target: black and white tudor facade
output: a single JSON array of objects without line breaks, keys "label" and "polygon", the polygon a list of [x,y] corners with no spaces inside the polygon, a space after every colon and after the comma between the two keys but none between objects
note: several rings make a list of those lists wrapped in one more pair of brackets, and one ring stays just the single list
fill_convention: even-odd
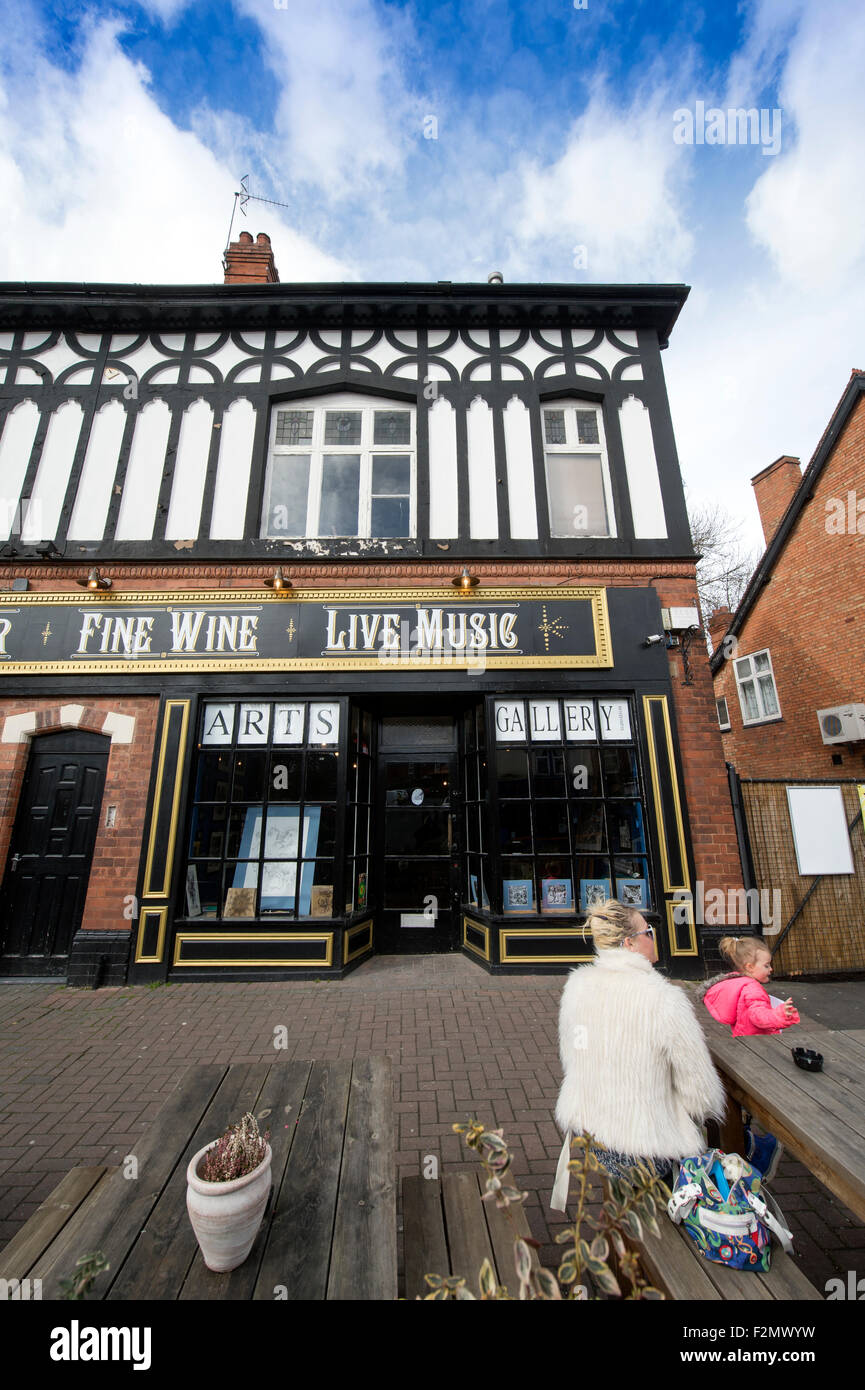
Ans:
[{"label": "black and white tudor facade", "polygon": [[[373,953],[462,949],[491,970],[559,969],[589,954],[580,926],[587,904],[608,892],[636,903],[659,928],[662,960],[679,974],[698,968],[701,945],[690,913],[676,908],[694,882],[694,862],[665,633],[677,628],[675,603],[694,561],[660,357],[688,291],[678,286],[435,285],[0,286],[0,536],[6,581],[0,600],[0,694],[15,702],[1,738],[29,740],[28,769],[12,818],[0,905],[1,969],[82,975],[100,953],[110,978],[261,978],[344,973]],[[76,892],[45,897],[59,838],[26,838],[42,708],[104,708],[131,695],[155,709],[142,832],[113,926],[87,910],[88,875],[110,832],[95,783],[71,813],[83,825]],[[97,757],[71,715],[69,749],[55,723],[58,768]],[[47,901],[63,919],[51,939],[25,926]],[[49,828],[63,784],[43,769],[42,818]]]}]

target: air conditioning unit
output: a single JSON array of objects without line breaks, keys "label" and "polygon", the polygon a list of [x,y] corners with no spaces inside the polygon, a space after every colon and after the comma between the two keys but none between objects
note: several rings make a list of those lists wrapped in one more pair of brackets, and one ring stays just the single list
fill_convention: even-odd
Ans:
[{"label": "air conditioning unit", "polygon": [[823,743],[827,745],[865,740],[865,704],[855,703],[816,711]]}]

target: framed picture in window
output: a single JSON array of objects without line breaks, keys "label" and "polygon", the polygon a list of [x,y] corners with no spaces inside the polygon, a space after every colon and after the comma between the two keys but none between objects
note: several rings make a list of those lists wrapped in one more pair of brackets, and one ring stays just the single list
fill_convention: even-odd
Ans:
[{"label": "framed picture in window", "polygon": [[478,876],[474,874],[470,874],[470,904],[476,906],[478,903]]},{"label": "framed picture in window", "polygon": [[195,865],[190,865],[187,870],[186,889],[187,913],[188,917],[197,917],[202,915],[197,869]]},{"label": "framed picture in window", "polygon": [[573,893],[571,879],[542,879],[542,900],[541,909],[542,913],[569,913],[573,911]]},{"label": "framed picture in window", "polygon": [[599,905],[611,896],[611,881],[608,877],[599,879],[580,879],[580,907],[582,912],[588,912]]},{"label": "framed picture in window", "polygon": [[643,878],[620,878],[616,877],[616,896],[623,905],[643,911],[649,907],[647,880]]},{"label": "framed picture in window", "polygon": [[531,879],[503,880],[503,913],[512,915],[528,913],[534,911],[533,884]]}]

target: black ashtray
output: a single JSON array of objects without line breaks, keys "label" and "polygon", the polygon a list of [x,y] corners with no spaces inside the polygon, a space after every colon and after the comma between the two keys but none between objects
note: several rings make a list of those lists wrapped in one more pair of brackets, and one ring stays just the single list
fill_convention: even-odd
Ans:
[{"label": "black ashtray", "polygon": [[801,1047],[796,1047],[791,1049],[795,1064],[806,1071],[819,1072],[823,1070],[823,1055],[814,1050]]}]

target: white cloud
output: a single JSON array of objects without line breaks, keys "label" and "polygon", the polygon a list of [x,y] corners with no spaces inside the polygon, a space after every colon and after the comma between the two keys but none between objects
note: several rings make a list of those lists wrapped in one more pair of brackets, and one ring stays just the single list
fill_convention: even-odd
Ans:
[{"label": "white cloud", "polygon": [[[0,245],[0,276],[13,280],[66,280],[203,283],[223,281],[221,259],[237,177],[193,134],[179,130],[159,109],[148,90],[148,73],[125,56],[117,41],[117,22],[94,24],[84,39],[84,61],[74,73],[60,70],[35,51],[29,54],[29,69],[0,88],[0,180],[6,205],[6,233]],[[268,208],[266,226],[271,235],[281,276],[286,280],[352,279],[350,264],[324,253]],[[247,224],[258,231],[254,214]]]}]

